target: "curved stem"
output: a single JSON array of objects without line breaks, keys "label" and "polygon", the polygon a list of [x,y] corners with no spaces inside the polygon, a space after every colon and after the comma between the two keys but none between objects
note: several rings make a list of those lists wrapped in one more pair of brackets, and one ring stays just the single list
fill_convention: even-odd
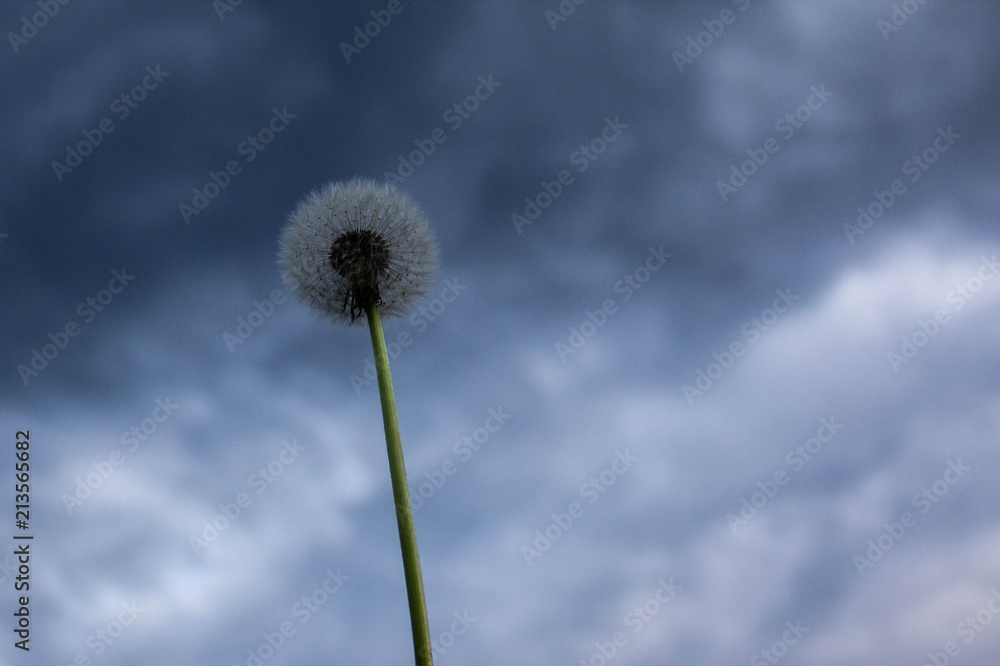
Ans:
[{"label": "curved stem", "polygon": [[375,359],[394,499],[403,560],[414,646],[416,666],[432,666],[432,653],[429,627],[412,510],[409,495],[402,446],[386,347],[378,307],[374,302],[369,302],[366,308]]}]

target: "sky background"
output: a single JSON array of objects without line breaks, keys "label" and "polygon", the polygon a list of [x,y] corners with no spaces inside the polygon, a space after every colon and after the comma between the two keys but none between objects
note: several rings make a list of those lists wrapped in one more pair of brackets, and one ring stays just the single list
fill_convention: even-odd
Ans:
[{"label": "sky background", "polygon": [[[416,520],[437,664],[993,665],[1000,645],[1000,468],[998,155],[999,9],[994,2],[561,2],[519,2],[179,3],[69,2],[48,18],[39,2],[2,3],[0,223],[3,532],[1,665],[410,664],[412,645],[377,390],[364,376],[373,352],[365,329],[334,327],[293,300],[276,267],[278,233],[301,197],[332,180],[391,175],[426,212],[443,251],[439,279],[414,317],[386,321],[396,393]],[[13,648],[14,533],[31,533],[31,654]],[[17,430],[31,430],[31,529],[14,528],[14,443]]]}]

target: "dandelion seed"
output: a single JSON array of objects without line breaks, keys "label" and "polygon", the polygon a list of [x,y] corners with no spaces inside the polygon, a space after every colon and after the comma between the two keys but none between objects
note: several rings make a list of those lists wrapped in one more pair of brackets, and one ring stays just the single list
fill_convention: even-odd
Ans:
[{"label": "dandelion seed", "polygon": [[353,179],[345,183],[332,183],[310,194],[293,212],[280,238],[280,261],[286,281],[300,300],[335,323],[355,324],[365,316],[366,304],[374,301],[383,317],[406,316],[413,305],[426,292],[437,270],[438,250],[424,215],[417,205],[390,185],[379,185],[370,180]]}]

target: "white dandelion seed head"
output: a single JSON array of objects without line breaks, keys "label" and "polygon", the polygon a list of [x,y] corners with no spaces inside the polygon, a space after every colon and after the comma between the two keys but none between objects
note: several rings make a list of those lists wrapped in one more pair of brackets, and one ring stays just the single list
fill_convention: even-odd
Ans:
[{"label": "white dandelion seed head", "polygon": [[351,325],[364,322],[366,304],[376,302],[381,317],[405,316],[430,285],[437,270],[438,250],[424,214],[416,204],[389,184],[378,185],[374,180],[356,178],[346,182],[329,183],[300,202],[280,236],[279,262],[286,282],[301,301],[335,323]]}]

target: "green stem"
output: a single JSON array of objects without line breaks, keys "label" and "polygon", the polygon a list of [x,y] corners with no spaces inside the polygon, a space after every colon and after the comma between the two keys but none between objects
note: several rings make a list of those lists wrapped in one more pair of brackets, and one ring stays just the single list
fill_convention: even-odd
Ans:
[{"label": "green stem", "polygon": [[416,666],[432,666],[432,654],[429,627],[412,510],[409,495],[403,453],[386,346],[377,304],[369,303],[366,307],[376,366],[394,499],[403,560],[414,646]]}]

